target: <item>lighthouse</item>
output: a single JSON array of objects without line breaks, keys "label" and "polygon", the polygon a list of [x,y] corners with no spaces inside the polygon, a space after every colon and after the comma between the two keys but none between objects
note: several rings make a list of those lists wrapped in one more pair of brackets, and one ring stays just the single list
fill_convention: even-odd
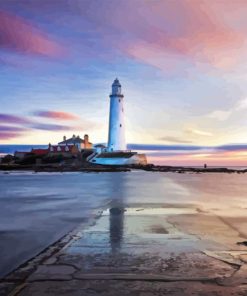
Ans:
[{"label": "lighthouse", "polygon": [[112,91],[110,95],[110,109],[109,122],[108,145],[108,150],[109,152],[118,151],[122,151],[126,150],[125,132],[124,115],[124,96],[121,91],[121,85],[118,79],[116,78],[113,83],[112,86]]},{"label": "lighthouse", "polygon": [[112,91],[110,95],[110,107],[109,124],[108,143],[107,147],[99,147],[100,145],[96,145],[93,153],[88,156],[87,160],[91,163],[102,165],[122,165],[120,166],[129,165],[143,165],[147,164],[146,154],[139,154],[138,152],[132,151],[126,149],[125,133],[124,112],[124,96],[121,91],[121,85],[117,77],[112,84]]}]

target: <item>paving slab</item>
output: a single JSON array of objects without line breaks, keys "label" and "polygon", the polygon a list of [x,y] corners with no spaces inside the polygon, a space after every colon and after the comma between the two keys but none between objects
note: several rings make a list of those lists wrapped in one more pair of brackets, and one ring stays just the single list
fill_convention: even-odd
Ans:
[{"label": "paving slab", "polygon": [[73,266],[63,265],[59,264],[61,265],[42,265],[38,266],[37,270],[33,273],[27,279],[27,281],[32,281],[51,280],[70,280],[72,279],[72,275],[74,274],[76,270]]}]

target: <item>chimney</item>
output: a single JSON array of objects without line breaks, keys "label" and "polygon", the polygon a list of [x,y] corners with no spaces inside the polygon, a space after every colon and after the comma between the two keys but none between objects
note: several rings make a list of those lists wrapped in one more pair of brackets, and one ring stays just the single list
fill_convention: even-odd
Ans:
[{"label": "chimney", "polygon": [[88,148],[89,138],[89,137],[86,133],[84,136],[84,148],[87,149]]},{"label": "chimney", "polygon": [[86,133],[84,136],[84,140],[87,144],[89,141],[89,137]]},{"label": "chimney", "polygon": [[63,141],[66,141],[66,136],[63,136]]}]

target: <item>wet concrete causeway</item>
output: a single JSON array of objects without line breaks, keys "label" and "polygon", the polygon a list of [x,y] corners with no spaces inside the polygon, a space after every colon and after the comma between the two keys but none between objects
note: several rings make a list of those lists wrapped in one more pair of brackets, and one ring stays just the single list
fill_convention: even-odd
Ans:
[{"label": "wet concrete causeway", "polygon": [[103,211],[100,217],[87,227],[83,227],[65,238],[28,263],[11,274],[0,283],[1,295],[22,296],[57,295],[142,295],[173,295],[177,296],[190,295],[225,295],[247,295],[247,247],[235,244],[238,240],[245,239],[236,230],[212,213],[204,212],[192,207],[172,206],[167,207],[144,205],[140,207],[131,204],[128,208],[116,207]]}]

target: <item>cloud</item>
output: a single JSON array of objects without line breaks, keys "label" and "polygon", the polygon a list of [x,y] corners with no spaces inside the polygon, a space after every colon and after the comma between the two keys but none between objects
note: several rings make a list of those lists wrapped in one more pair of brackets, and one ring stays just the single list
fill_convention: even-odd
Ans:
[{"label": "cloud", "polygon": [[128,149],[137,150],[141,150],[152,151],[156,150],[157,151],[173,150],[184,151],[190,151],[203,149],[207,148],[204,146],[186,145],[166,145],[148,144],[128,144]]},{"label": "cloud", "polygon": [[224,151],[236,151],[247,150],[247,144],[228,144],[216,146],[209,146],[189,145],[170,145],[144,144],[139,144],[131,143],[133,144],[128,144],[128,149],[136,150],[157,151],[204,151],[203,154],[206,150],[207,152]]},{"label": "cloud", "polygon": [[59,111],[45,111],[39,110],[41,111],[35,111],[33,114],[36,116],[47,118],[49,118],[59,120],[78,120],[79,118],[80,117],[76,115],[71,113]]},{"label": "cloud", "polygon": [[[128,14],[128,23],[124,22],[123,26],[128,30],[133,38],[129,38],[124,45],[127,54],[135,58],[169,72],[173,63],[175,67],[179,60],[174,59],[171,63],[169,58],[178,57],[189,59],[196,64],[201,63],[206,63],[218,68],[228,68],[235,64],[239,57],[239,53],[243,47],[245,40],[245,34],[240,30],[232,29],[231,20],[227,23],[223,15],[224,9],[221,15],[217,8],[213,5],[213,1],[192,0],[174,1],[144,1],[142,5],[132,9],[133,13]],[[138,13],[141,21],[136,21]],[[132,5],[140,5],[138,1],[137,2]],[[225,10],[231,9],[228,6]]]},{"label": "cloud", "polygon": [[19,137],[24,135],[22,133],[14,132],[4,132],[0,131],[0,140],[8,140],[13,139]]},{"label": "cloud", "polygon": [[210,113],[205,116],[207,117],[219,120],[220,121],[224,121],[228,119],[233,113],[247,109],[247,98],[245,98],[240,100],[229,110],[217,110],[213,111]]},{"label": "cloud", "polygon": [[[23,132],[29,131],[27,130],[29,129],[23,126],[14,126],[4,125],[0,125],[0,140],[8,140],[16,138],[23,136]],[[12,123],[19,124],[25,124],[30,122],[26,119],[22,117],[15,116],[3,114],[0,114],[0,122],[4,122],[4,124],[9,123],[14,124]]]},{"label": "cloud", "polygon": [[173,143],[182,143],[180,144],[192,143],[192,141],[186,140],[184,140],[181,138],[170,136],[166,136],[159,138],[159,140]]},{"label": "cloud", "polygon": [[133,144],[129,144],[128,149],[136,150],[146,154],[150,163],[164,164],[171,165],[201,165],[206,162],[211,165],[242,165],[246,164],[247,158],[247,144],[228,144],[217,146],[203,146],[181,145],[165,145]]},{"label": "cloud", "polygon": [[247,98],[245,98],[241,100],[236,104],[235,109],[236,110],[238,111],[241,110],[247,109]]},{"label": "cloud", "polygon": [[[83,120],[77,121],[77,125],[67,125],[52,123],[48,123],[38,122],[34,120],[27,119],[26,117],[14,115],[6,114],[0,114],[0,123],[2,123],[5,125],[0,125],[0,131],[5,138],[7,138],[7,133],[18,133],[22,132],[27,131],[31,132],[32,130],[55,131],[84,131],[89,128],[95,128],[97,125],[89,121]],[[74,114],[63,112],[49,112],[47,113],[42,113],[42,117],[49,118],[56,120],[79,120]],[[11,139],[11,134],[10,137]]]},{"label": "cloud", "polygon": [[64,49],[56,42],[52,40],[44,33],[37,29],[30,23],[21,17],[2,10],[0,10],[0,32],[1,36],[0,43],[0,47],[4,49],[8,49],[15,52],[51,57],[58,57],[64,54]]},{"label": "cloud", "polygon": [[190,134],[201,136],[205,136],[209,137],[213,136],[213,134],[209,132],[200,130],[198,129],[194,129],[190,128],[192,129],[187,129],[184,131]]},{"label": "cloud", "polygon": [[[113,0],[103,1],[70,1],[63,0],[45,1],[22,1],[14,0],[1,6],[13,10],[14,5],[22,11],[26,11],[37,19],[42,18],[55,30],[59,28],[59,34],[65,34],[66,42],[70,37],[68,45],[80,60],[84,57],[94,57],[112,59],[112,53],[121,53],[139,61],[169,72],[173,67],[186,61],[197,65],[204,63],[220,68],[224,68],[234,65],[241,57],[239,53],[244,52],[245,32],[243,26],[238,25],[244,18],[239,21],[237,16],[246,13],[246,6],[241,1],[175,0],[171,1],[135,0],[118,1],[118,6]],[[41,55],[56,56],[61,50],[60,46],[41,32],[33,28],[33,25],[21,18],[3,11],[0,26],[5,36],[2,46],[23,52],[28,52]],[[12,34],[8,28],[11,28]]]},{"label": "cloud", "polygon": [[212,112],[207,115],[209,118],[213,118],[221,121],[224,121],[229,118],[232,113],[232,111],[230,111],[216,110]]},{"label": "cloud", "polygon": [[22,116],[13,115],[9,114],[6,114],[0,113],[0,123],[17,124],[29,124],[31,121],[28,119]]},{"label": "cloud", "polygon": [[32,124],[30,127],[34,129],[40,130],[53,131],[68,131],[73,130],[73,127],[64,125],[52,124],[34,123],[36,124]]},{"label": "cloud", "polygon": [[224,145],[218,146],[215,148],[218,150],[232,151],[236,151],[247,150],[247,144],[226,144],[228,145]]},{"label": "cloud", "polygon": [[19,132],[26,131],[27,129],[23,127],[7,126],[0,126],[0,132]]}]

